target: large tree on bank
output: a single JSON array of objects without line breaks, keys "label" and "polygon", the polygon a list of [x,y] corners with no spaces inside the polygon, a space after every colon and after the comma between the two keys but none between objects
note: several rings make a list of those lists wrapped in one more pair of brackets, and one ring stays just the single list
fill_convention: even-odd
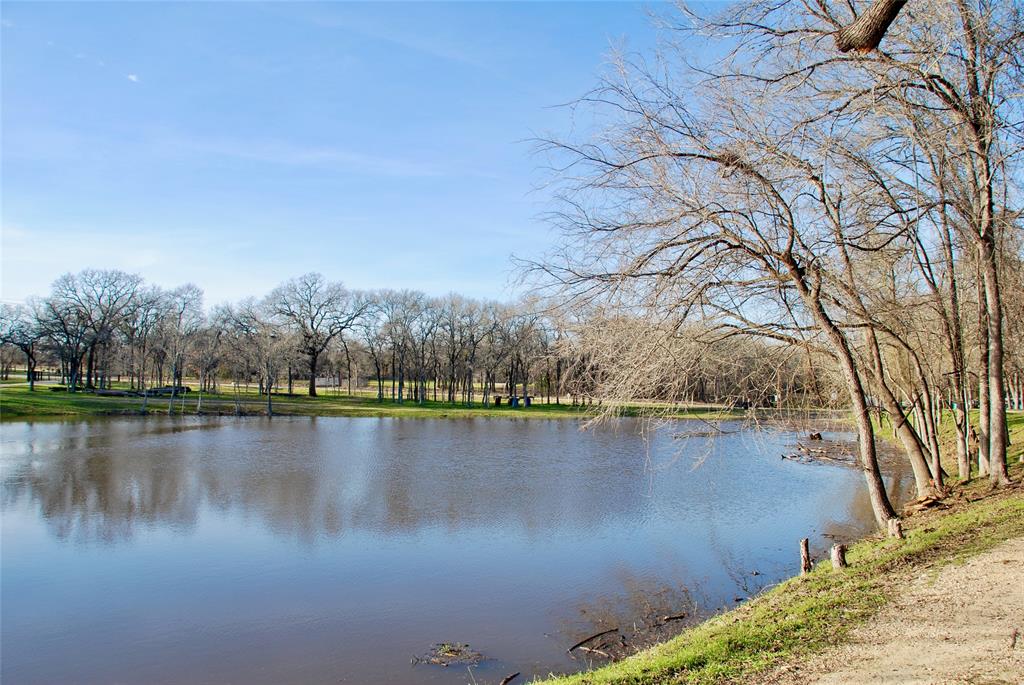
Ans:
[{"label": "large tree on bank", "polygon": [[[889,29],[883,50],[837,54],[833,37],[857,15],[851,3],[750,0],[705,17],[692,13],[667,24],[684,39],[663,48],[655,57],[621,56],[609,76],[578,104],[595,112],[594,136],[582,141],[544,141],[563,184],[565,202],[554,216],[567,240],[540,269],[560,287],[560,300],[646,314],[671,332],[697,319],[721,336],[757,336],[832,357],[845,382],[858,427],[862,466],[879,525],[895,515],[880,479],[870,412],[887,413],[899,431],[921,495],[943,488],[938,446],[925,422],[910,423],[901,402],[932,417],[936,410],[936,376],[923,352],[924,319],[907,328],[909,312],[929,312],[941,282],[924,294],[917,273],[928,269],[927,251],[943,221],[951,222],[961,248],[952,268],[979,273],[980,347],[989,361],[980,367],[992,432],[981,436],[996,485],[1006,482],[998,268],[1002,206],[995,206],[1020,148],[1012,122],[1018,121],[1020,14],[1007,2],[983,3],[980,10],[961,2],[920,1]],[[687,48],[707,37],[725,38],[726,57],[696,65]],[[602,378],[632,374],[632,360],[603,359]],[[905,365],[911,382],[897,387],[894,372]]]}]

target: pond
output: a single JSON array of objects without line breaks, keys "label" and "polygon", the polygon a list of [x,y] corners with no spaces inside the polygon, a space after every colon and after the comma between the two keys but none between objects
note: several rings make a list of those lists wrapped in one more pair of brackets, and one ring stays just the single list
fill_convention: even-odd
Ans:
[{"label": "pond", "polygon": [[[652,616],[686,614],[689,619],[728,607],[799,569],[798,539],[808,536],[819,556],[836,539],[855,537],[872,529],[872,518],[859,471],[841,466],[802,464],[779,458],[799,437],[793,432],[749,430],[734,424],[714,438],[680,436],[708,425],[682,421],[652,433],[631,419],[583,431],[571,420],[305,418],[215,417],[4,423],[2,430],[2,675],[5,685],[56,683],[192,683],[301,684],[495,683],[515,670],[529,676],[584,669],[596,655],[566,649],[602,629],[657,622]],[[485,659],[474,666],[412,663],[441,642],[467,643]],[[902,494],[913,482],[898,468],[887,477],[893,493]]]}]

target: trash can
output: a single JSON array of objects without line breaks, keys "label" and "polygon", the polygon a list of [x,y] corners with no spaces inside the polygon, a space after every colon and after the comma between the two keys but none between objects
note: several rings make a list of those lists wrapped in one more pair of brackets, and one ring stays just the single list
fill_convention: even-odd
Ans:
[{"label": "trash can", "polygon": [[519,406],[519,397],[517,396],[512,396],[509,400],[510,406],[513,408],[518,408]]},{"label": "trash can", "polygon": [[495,395],[494,398],[494,406],[496,407],[500,407],[501,405],[501,396]]},{"label": "trash can", "polygon": [[525,396],[524,399],[524,406],[527,407],[527,408],[531,406],[532,398],[531,396]]}]

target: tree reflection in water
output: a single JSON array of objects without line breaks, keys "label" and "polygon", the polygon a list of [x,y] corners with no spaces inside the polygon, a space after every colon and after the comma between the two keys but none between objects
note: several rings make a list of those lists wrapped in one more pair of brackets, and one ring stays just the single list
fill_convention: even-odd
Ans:
[{"label": "tree reflection in water", "polygon": [[[456,674],[437,674],[426,666],[411,672],[408,658],[443,640],[467,642],[490,658],[475,670],[481,679],[521,670],[525,676],[584,667],[565,654],[566,647],[607,625],[623,628],[623,653],[669,635],[687,623],[794,573],[797,540],[809,535],[819,551],[831,544],[828,535],[851,537],[870,529],[872,519],[858,471],[792,463],[778,458],[796,434],[735,432],[693,443],[671,439],[686,425],[644,436],[630,419],[582,433],[571,421],[223,418],[4,424],[2,472],[5,682],[93,682],[126,679],[154,683],[212,679],[260,683],[283,682],[301,672],[301,682],[337,682],[340,672],[354,682],[461,682]],[[686,621],[660,620],[686,612]],[[892,487],[905,487],[898,472]]]}]

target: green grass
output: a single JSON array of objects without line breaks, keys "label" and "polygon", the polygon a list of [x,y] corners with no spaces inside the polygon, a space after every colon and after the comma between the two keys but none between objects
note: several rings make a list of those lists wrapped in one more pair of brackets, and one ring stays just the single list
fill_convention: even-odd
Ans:
[{"label": "green grass", "polygon": [[[906,540],[872,539],[853,545],[846,556],[852,567],[842,572],[833,571],[827,559],[806,576],[790,579],[735,610],[717,616],[671,640],[619,662],[594,671],[542,681],[547,685],[568,685],[743,682],[778,665],[806,657],[843,641],[851,629],[874,614],[898,592],[900,585],[926,569],[932,571],[991,548],[1004,540],[1024,536],[1024,495],[1016,488],[993,492],[980,480],[960,488],[951,511],[919,514],[906,520]],[[1023,465],[1015,464],[1011,468],[1012,477],[1018,481],[1024,473]],[[1015,421],[1018,438],[1024,438],[1024,421]]]},{"label": "green grass", "polygon": [[[943,468],[954,480],[958,471],[955,421],[953,412],[946,410],[942,412],[939,430],[940,460]],[[1007,454],[1008,463],[1015,463],[1024,452],[1024,411],[1007,411],[1007,426],[1011,441]],[[883,416],[881,421],[872,417],[876,438],[903,449],[900,440],[892,435],[892,424],[888,416]],[[977,429],[978,423],[978,410],[969,410],[968,416],[969,422]],[[971,455],[971,477],[977,477],[977,455]],[[912,412],[908,418],[913,425],[914,419]],[[848,421],[852,427],[855,423],[851,417]]]},{"label": "green grass", "polygon": [[[598,408],[556,404],[535,403],[529,408],[512,408],[505,404],[500,407],[483,407],[478,400],[473,407],[430,401],[420,404],[410,401],[400,404],[387,399],[382,403],[377,403],[375,394],[335,395],[328,390],[317,397],[301,395],[273,395],[273,410],[276,415],[401,417],[414,418],[456,418],[479,417],[504,418],[585,418],[593,415]],[[140,414],[144,400],[134,397],[107,397],[84,393],[53,392],[49,386],[39,385],[33,393],[24,386],[0,388],[0,418],[7,420],[53,417],[77,417]],[[217,394],[203,394],[202,412],[212,414],[232,414],[235,410],[236,395],[233,390],[227,389]],[[237,396],[242,414],[265,414],[265,398],[252,391],[241,390]],[[731,416],[731,412],[714,407],[695,407],[676,411],[673,415],[680,417],[720,418]],[[197,393],[191,393],[183,399],[176,399],[174,405],[174,413],[195,414],[198,401]],[[148,413],[154,414],[167,413],[168,397],[150,397],[147,404]],[[625,407],[624,415],[635,415],[641,413],[641,407]]]},{"label": "green grass", "polygon": [[1024,412],[1008,412],[1007,419],[1007,424],[1011,439],[1011,444],[1008,450],[1008,461],[1012,463],[1018,460],[1024,453]]}]

